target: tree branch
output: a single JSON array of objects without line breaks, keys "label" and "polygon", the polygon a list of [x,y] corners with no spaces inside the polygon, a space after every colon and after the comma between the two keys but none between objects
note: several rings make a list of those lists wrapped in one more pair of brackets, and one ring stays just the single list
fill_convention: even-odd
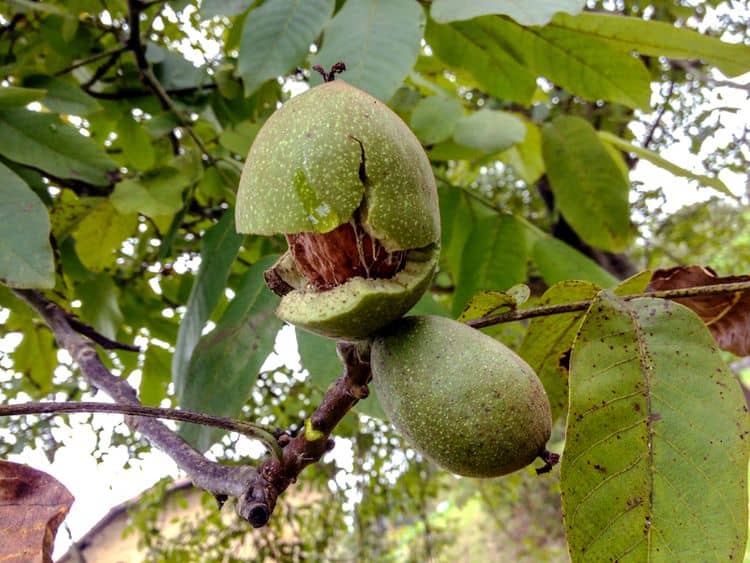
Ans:
[{"label": "tree branch", "polygon": [[675,85],[675,81],[673,80],[669,82],[668,91],[664,98],[664,100],[660,107],[654,120],[650,127],[642,144],[642,148],[648,148],[652,141],[656,132],[660,126],[663,117],[666,112],[669,103],[673,94]]},{"label": "tree branch", "polygon": [[262,442],[276,458],[280,458],[282,451],[273,430],[251,423],[239,421],[232,419],[195,412],[164,408],[149,407],[138,405],[127,405],[96,402],[72,401],[64,402],[31,402],[9,405],[0,405],[0,416],[10,416],[44,414],[58,415],[68,413],[112,413],[173,420],[215,427],[239,433]]},{"label": "tree branch", "polygon": [[[593,300],[587,300],[555,305],[543,306],[511,311],[494,315],[490,315],[468,321],[466,324],[474,328],[482,328],[502,323],[538,317],[587,310],[591,304]],[[735,283],[709,285],[670,290],[656,291],[620,296],[627,301],[643,297],[652,298],[675,299],[740,292],[750,290],[750,282],[739,282]]]},{"label": "tree branch", "polygon": [[294,482],[304,468],[317,461],[334,446],[334,442],[330,437],[330,433],[346,414],[359,400],[367,397],[369,393],[368,384],[371,378],[369,358],[369,345],[339,342],[338,347],[339,356],[344,364],[344,373],[327,391],[320,405],[310,418],[306,420],[304,429],[284,446],[282,459],[269,459],[259,466],[253,485],[239,501],[237,509],[238,513],[255,527],[262,527],[267,523],[274,509],[278,495]]},{"label": "tree branch", "polygon": [[128,25],[130,30],[127,45],[134,54],[142,82],[151,90],[159,101],[162,108],[171,111],[178,119],[181,125],[196,144],[199,149],[204,155],[210,164],[215,164],[215,160],[200,138],[193,130],[190,123],[176,106],[151,69],[145,54],[146,48],[141,39],[140,32],[140,16],[143,10],[153,5],[162,3],[161,0],[154,2],[144,2],[140,0],[128,0]]},{"label": "tree branch", "polygon": [[[225,466],[207,459],[161,422],[152,418],[127,416],[125,420],[126,424],[135,432],[140,432],[155,446],[168,455],[187,473],[197,487],[203,488],[220,498],[231,496],[240,498],[244,496],[248,484],[252,482],[256,475],[255,468],[243,466]],[[14,290],[15,294],[25,301],[39,313],[54,334],[59,346],[68,350],[72,357],[78,364],[84,376],[91,386],[101,389],[120,405],[142,407],[134,390],[127,381],[112,374],[103,364],[97,354],[92,343],[72,328],[68,320],[68,314],[60,307],[47,299],[38,291],[18,289]]]},{"label": "tree branch", "polygon": [[[133,88],[126,88],[111,92],[99,92],[92,90],[87,90],[87,93],[91,96],[98,99],[113,100],[120,100],[141,97],[151,96],[152,92],[146,90]],[[194,94],[206,90],[215,90],[219,87],[214,82],[207,82],[207,83],[195,86],[167,89],[163,90],[170,96],[178,96]]]},{"label": "tree branch", "polygon": [[0,415],[25,414],[48,412],[118,412],[136,416],[127,416],[125,422],[135,432],[140,432],[156,447],[171,457],[189,476],[197,487],[203,488],[219,498],[230,496],[238,498],[236,512],[256,528],[267,524],[280,494],[290,486],[305,467],[320,460],[335,445],[329,434],[354,405],[369,394],[368,383],[371,377],[368,346],[340,342],[337,349],[344,364],[344,373],[327,391],[320,405],[305,423],[304,430],[294,438],[285,433],[278,437],[275,449],[279,456],[265,461],[257,468],[222,465],[207,459],[154,417],[169,418],[222,427],[261,439],[275,438],[269,430],[239,422],[197,413],[143,407],[138,400],[135,391],[126,381],[109,372],[97,355],[92,343],[70,325],[70,314],[35,290],[18,289],[13,291],[40,314],[55,336],[59,346],[68,350],[91,386],[101,389],[118,404],[113,405],[98,403],[33,403],[0,407]]},{"label": "tree branch", "polygon": [[[72,71],[80,67],[91,63],[103,58],[111,57],[111,60],[116,61],[119,56],[124,52],[128,50],[128,46],[122,46],[115,48],[95,54],[80,60],[55,73],[55,76],[60,76]],[[114,63],[110,63],[110,65]]]},{"label": "tree branch", "polygon": [[72,313],[64,312],[67,315],[70,326],[77,332],[87,337],[105,349],[109,350],[113,350],[117,349],[126,351],[137,352],[141,351],[139,347],[134,345],[126,344],[118,342],[107,337],[96,331],[94,328],[78,319]]}]

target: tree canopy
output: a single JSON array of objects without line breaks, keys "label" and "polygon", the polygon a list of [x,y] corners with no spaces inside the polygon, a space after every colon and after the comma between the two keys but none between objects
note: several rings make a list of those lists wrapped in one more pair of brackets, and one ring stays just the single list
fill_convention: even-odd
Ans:
[{"label": "tree canopy", "polygon": [[[550,449],[563,455],[560,467],[539,478],[529,469],[495,480],[458,479],[423,458],[391,427],[376,395],[351,397],[322,413],[337,449],[351,448],[351,467],[322,457],[333,444],[326,441],[292,475],[298,484],[282,495],[267,527],[255,530],[218,512],[170,540],[152,531],[159,503],[144,501],[132,520],[152,561],[223,560],[238,539],[250,535],[259,556],[283,559],[454,560],[469,553],[475,558],[706,560],[744,557],[747,535],[748,424],[740,357],[750,356],[750,213],[742,186],[749,170],[747,87],[738,77],[750,71],[748,2],[667,0],[550,0],[531,2],[440,0],[45,0],[8,0],[0,8],[0,397],[6,406],[41,401],[90,401],[98,388],[122,406],[174,408],[239,420],[245,425],[216,428],[217,419],[180,423],[179,436],[197,449],[174,446],[177,436],[153,418],[129,417],[113,436],[136,459],[157,446],[190,468],[209,448],[216,472],[191,478],[222,501],[240,494],[219,485],[224,467],[245,478],[308,434],[315,409],[368,382],[349,346],[296,329],[301,366],[262,369],[284,324],[273,314],[280,299],[265,286],[263,274],[288,247],[284,237],[237,234],[233,212],[244,159],[263,124],[285,101],[324,80],[313,68],[345,63],[346,71],[335,76],[386,103],[411,127],[429,158],[438,188],[442,229],[438,272],[411,314],[439,315],[466,322],[516,350],[537,372],[551,401],[554,425]],[[0,419],[0,459],[36,447],[55,457],[53,430],[69,418],[38,415]],[[706,198],[683,206],[674,204],[671,183],[699,188]],[[241,455],[237,445],[249,436],[268,446],[266,454]],[[682,145],[692,156],[694,167],[669,158]],[[647,167],[663,172],[664,185],[645,180]],[[253,523],[252,507],[240,515]],[[740,93],[740,106],[726,93]]]}]

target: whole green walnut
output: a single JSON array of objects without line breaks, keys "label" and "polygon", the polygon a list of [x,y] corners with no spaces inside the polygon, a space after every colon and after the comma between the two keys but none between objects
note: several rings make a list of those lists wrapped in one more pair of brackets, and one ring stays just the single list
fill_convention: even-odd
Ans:
[{"label": "whole green walnut", "polygon": [[551,433],[551,413],[549,401],[540,380],[529,365],[511,350],[496,340],[464,324],[448,319],[430,316],[401,318],[373,339],[371,352],[372,382],[384,410],[395,426],[416,449],[442,467],[454,473],[471,477],[494,477],[512,472],[528,465],[537,457],[546,455],[545,445]]},{"label": "whole green walnut", "polygon": [[268,285],[283,298],[276,312],[281,319],[315,332],[336,338],[355,339],[366,337],[407,312],[426,290],[436,267],[439,252],[440,224],[437,192],[431,166],[418,140],[401,119],[382,102],[342,81],[330,81],[291,99],[268,119],[254,141],[244,167],[237,196],[236,223],[239,232],[267,235],[285,234],[290,248],[266,274]]}]

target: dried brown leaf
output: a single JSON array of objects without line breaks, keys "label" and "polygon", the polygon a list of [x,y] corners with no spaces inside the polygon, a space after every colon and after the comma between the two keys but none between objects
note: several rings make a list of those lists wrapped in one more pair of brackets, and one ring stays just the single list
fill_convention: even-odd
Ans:
[{"label": "dried brown leaf", "polygon": [[[750,291],[739,291],[729,294],[703,296],[675,299],[675,301],[692,309],[705,323],[712,333],[719,347],[740,356],[750,355]],[[696,266],[680,266],[675,268],[655,270],[648,287],[648,291],[657,291],[720,284],[750,281],[750,275],[720,277],[708,267]]]},{"label": "dried brown leaf", "polygon": [[0,460],[0,539],[0,562],[11,563],[50,562],[56,533],[59,526],[67,514],[74,499],[68,490],[59,482],[48,474],[24,465]]}]

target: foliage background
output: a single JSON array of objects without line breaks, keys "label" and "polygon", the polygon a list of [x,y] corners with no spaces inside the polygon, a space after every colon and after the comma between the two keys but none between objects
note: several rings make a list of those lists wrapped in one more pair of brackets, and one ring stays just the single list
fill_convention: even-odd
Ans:
[{"label": "foliage background", "polygon": [[[344,60],[350,68],[342,78],[385,100],[413,129],[426,148],[439,183],[444,234],[440,272],[418,310],[457,317],[476,293],[528,283],[533,304],[554,283],[578,278],[607,287],[639,271],[685,263],[709,264],[723,275],[750,271],[748,195],[727,189],[740,184],[748,170],[746,110],[722,101],[717,86],[748,90],[729,79],[749,70],[747,2],[665,0],[588,2],[582,16],[552,15],[547,4],[577,14],[582,2],[541,2],[508,15],[451,21],[463,3],[395,0],[265,0],[147,2],[138,23],[146,51],[133,45],[132,5],[122,0],[10,1],[0,6],[0,218],[0,237],[13,260],[0,261],[0,275],[9,285],[54,288],[54,296],[104,335],[144,347],[143,353],[111,352],[106,358],[114,372],[137,384],[144,404],[197,409],[297,429],[340,369],[331,342],[298,332],[303,371],[261,369],[281,325],[271,314],[276,299],[262,287],[260,273],[285,247],[283,239],[236,235],[231,210],[243,159],[262,123],[283,100],[320,80],[309,67]],[[377,401],[368,400],[336,430],[354,451],[352,467],[318,463],[303,474],[304,487],[322,496],[307,506],[284,509],[268,530],[247,532],[271,539],[256,544],[270,556],[344,558],[416,560],[496,553],[498,560],[567,558],[556,473],[540,481],[528,471],[488,483],[454,479],[425,462],[382,421]],[[1,329],[9,349],[0,353],[2,400],[83,399],[91,394],[35,317],[0,285]],[[133,521],[153,559],[178,561],[221,552],[233,536],[218,519],[174,542],[163,542],[148,524],[158,506],[144,505]],[[0,457],[35,447],[55,457],[55,430],[68,424],[67,417],[4,420]],[[188,437],[217,457],[232,462],[251,462],[233,437],[187,427]],[[665,188],[680,177],[707,191],[706,201],[674,210]],[[151,449],[121,426],[92,453],[99,457],[111,445],[125,445],[134,459]],[[523,352],[527,323],[490,328],[489,333]],[[670,172],[664,185],[646,185],[631,180],[644,160]],[[659,156],[686,142],[701,165],[687,171]],[[564,421],[559,418],[552,444],[561,445]],[[279,532],[286,524],[297,531],[287,543]],[[220,338],[204,333],[218,325]]]}]

